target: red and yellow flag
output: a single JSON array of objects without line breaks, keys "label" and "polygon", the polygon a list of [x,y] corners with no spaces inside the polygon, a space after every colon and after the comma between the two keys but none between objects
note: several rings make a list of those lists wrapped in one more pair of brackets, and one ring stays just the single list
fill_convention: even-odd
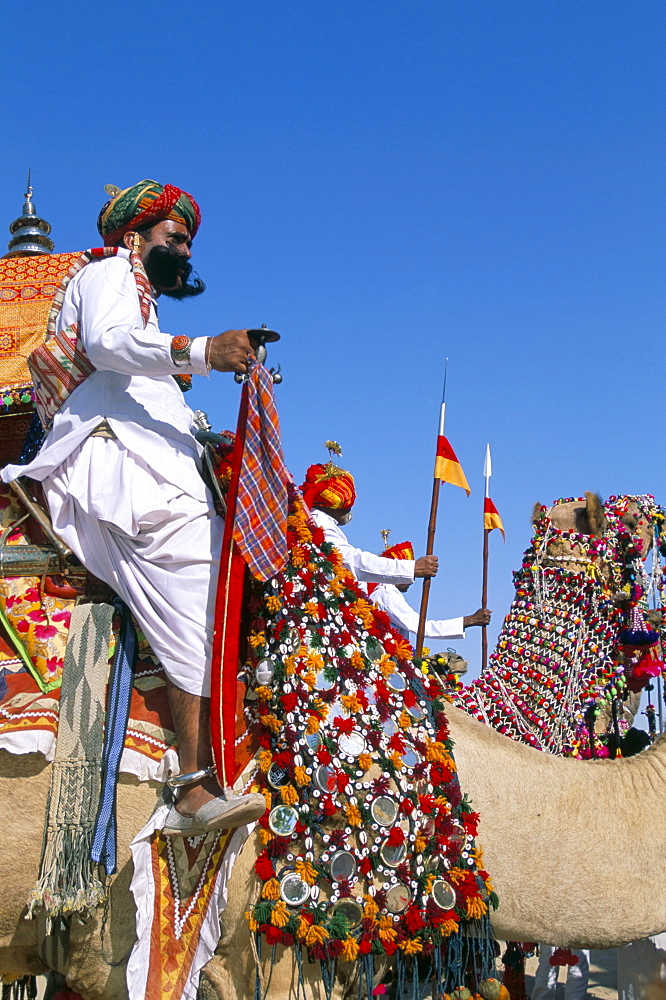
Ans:
[{"label": "red and yellow flag", "polygon": [[434,478],[463,488],[469,497],[471,491],[464,473],[455,453],[446,437],[440,433],[437,440],[437,449],[434,473]]},{"label": "red and yellow flag", "polygon": [[494,503],[489,497],[485,497],[484,502],[484,529],[491,530],[498,528],[501,532],[505,541],[505,532],[501,518]]}]

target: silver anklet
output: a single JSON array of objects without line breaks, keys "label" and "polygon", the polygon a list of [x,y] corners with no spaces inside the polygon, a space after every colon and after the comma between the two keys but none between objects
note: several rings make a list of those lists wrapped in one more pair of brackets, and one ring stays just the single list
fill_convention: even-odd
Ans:
[{"label": "silver anklet", "polygon": [[214,776],[216,773],[215,765],[211,765],[210,767],[187,773],[174,776],[167,779],[167,783],[171,788],[176,788],[195,783],[207,777]]}]

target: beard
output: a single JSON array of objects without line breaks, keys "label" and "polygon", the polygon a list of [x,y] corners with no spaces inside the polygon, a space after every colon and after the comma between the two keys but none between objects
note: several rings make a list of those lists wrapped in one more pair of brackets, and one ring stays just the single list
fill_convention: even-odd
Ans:
[{"label": "beard", "polygon": [[353,513],[351,511],[339,518],[338,524],[342,526],[346,525],[350,523],[353,517]]},{"label": "beard", "polygon": [[[199,295],[205,291],[205,283],[196,275],[192,277],[193,269],[187,258],[174,247],[158,245],[151,249],[145,262],[145,269],[151,284],[163,294],[174,299],[180,300]],[[176,287],[179,277],[181,281],[180,287]]]}]

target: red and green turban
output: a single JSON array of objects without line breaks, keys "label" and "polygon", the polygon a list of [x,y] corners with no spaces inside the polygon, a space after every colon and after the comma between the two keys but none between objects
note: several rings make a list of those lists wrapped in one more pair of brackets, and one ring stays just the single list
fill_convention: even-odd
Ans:
[{"label": "red and green turban", "polygon": [[381,554],[382,557],[394,559],[414,560],[414,552],[412,544],[410,541],[405,541],[386,548]]},{"label": "red and green turban", "polygon": [[106,246],[118,246],[127,232],[168,219],[183,223],[188,229],[192,238],[196,235],[201,219],[199,207],[191,195],[174,186],[168,184],[163,186],[152,180],[145,179],[115,195],[102,209],[98,218],[97,226]]},{"label": "red and green turban", "polygon": [[321,464],[316,464],[309,467],[306,474],[306,478],[301,488],[305,502],[310,508],[314,506],[331,510],[344,510],[352,507],[356,498],[354,480],[351,474],[337,467],[330,462],[325,465]]}]

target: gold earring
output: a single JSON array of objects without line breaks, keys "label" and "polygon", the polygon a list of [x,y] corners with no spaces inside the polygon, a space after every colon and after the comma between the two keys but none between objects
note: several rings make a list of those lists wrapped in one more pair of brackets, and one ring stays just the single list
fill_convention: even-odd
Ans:
[{"label": "gold earring", "polygon": [[133,252],[138,253],[140,244],[140,235],[135,232],[133,236]]}]

